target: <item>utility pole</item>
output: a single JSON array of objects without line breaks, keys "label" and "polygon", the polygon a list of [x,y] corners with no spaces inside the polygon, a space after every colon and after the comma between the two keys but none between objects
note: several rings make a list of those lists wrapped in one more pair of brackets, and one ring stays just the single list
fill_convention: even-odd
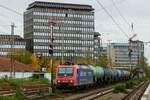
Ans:
[{"label": "utility pole", "polygon": [[11,49],[11,54],[10,52],[11,56],[11,63],[10,72],[10,76],[11,78],[15,78],[15,72],[14,61],[13,57],[14,49],[13,47],[14,43],[14,28],[16,27],[14,23],[12,23],[11,26],[11,35],[10,39]]}]

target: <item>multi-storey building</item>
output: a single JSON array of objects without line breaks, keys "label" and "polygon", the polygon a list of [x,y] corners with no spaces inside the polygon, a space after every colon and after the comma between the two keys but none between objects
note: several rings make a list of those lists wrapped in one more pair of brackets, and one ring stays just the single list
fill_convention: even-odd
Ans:
[{"label": "multi-storey building", "polygon": [[53,21],[56,25],[53,25],[53,35],[54,39],[53,44],[54,54],[52,54],[56,57],[67,57],[74,56],[72,57],[86,56],[87,52],[89,53],[91,57],[93,57],[94,47],[94,14],[92,6],[88,5],[72,4],[64,3],[44,2],[34,1],[36,2],[31,3],[28,7],[24,14],[24,38],[26,39],[30,39],[30,47],[26,48],[28,49],[32,52],[36,54],[39,53],[43,55],[41,56],[49,56],[48,50],[49,48],[51,32],[51,26],[49,23]]},{"label": "multi-storey building", "polygon": [[17,49],[25,49],[26,47],[26,40],[25,40],[19,36],[17,35],[12,35],[14,36],[10,35],[0,35],[0,56],[7,56],[11,51],[11,45],[14,50]]},{"label": "multi-storey building", "polygon": [[95,32],[94,35],[94,59],[98,59],[100,55],[101,51],[101,44],[100,33],[99,32]]},{"label": "multi-storey building", "polygon": [[107,52],[108,56],[108,59],[110,59],[116,68],[130,68],[131,70],[131,67],[134,68],[138,65],[139,61],[140,60],[143,55],[144,57],[144,43],[141,41],[133,41],[131,45],[132,51],[131,55],[131,59],[130,61],[129,54],[129,44],[127,43],[112,43],[109,45],[108,46]]}]

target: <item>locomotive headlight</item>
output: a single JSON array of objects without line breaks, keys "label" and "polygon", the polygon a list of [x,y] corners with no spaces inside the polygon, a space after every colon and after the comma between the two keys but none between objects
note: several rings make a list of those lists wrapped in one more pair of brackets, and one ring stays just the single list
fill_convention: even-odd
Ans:
[{"label": "locomotive headlight", "polygon": [[74,81],[70,80],[71,83]]},{"label": "locomotive headlight", "polygon": [[58,80],[58,83],[60,83],[60,80]]}]

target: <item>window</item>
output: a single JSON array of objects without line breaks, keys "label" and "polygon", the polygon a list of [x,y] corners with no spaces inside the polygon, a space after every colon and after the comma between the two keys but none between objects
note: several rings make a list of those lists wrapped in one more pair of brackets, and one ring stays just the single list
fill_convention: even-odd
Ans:
[{"label": "window", "polygon": [[59,68],[59,73],[62,74],[60,73],[65,73],[65,68]]},{"label": "window", "polygon": [[69,77],[73,76],[73,68],[71,67],[67,67],[65,68],[59,68],[58,72],[58,76],[61,77],[68,77],[69,75]]},{"label": "window", "polygon": [[66,73],[73,73],[73,68],[66,68]]},{"label": "window", "polygon": [[73,68],[71,67],[68,67],[64,68],[59,68],[59,69],[58,73],[61,74],[73,74]]}]

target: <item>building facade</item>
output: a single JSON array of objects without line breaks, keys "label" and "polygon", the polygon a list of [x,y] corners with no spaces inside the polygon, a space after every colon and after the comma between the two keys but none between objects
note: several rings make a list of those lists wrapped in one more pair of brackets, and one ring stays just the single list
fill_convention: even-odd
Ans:
[{"label": "building facade", "polygon": [[[18,35],[12,35],[14,36],[10,35],[0,35],[0,56],[7,56],[11,51],[11,45],[14,50],[17,49],[25,49],[26,47],[26,41]],[[13,41],[14,39],[14,43]]]},{"label": "building facade", "polygon": [[[92,57],[93,57],[94,47],[94,14],[92,6],[88,5],[73,4],[61,3],[47,2],[43,2],[35,1],[29,5],[24,14],[24,38],[26,39],[30,39],[30,45],[27,49],[36,54],[42,54],[42,56],[49,56],[49,51],[48,53],[49,48],[50,40],[51,33],[53,33],[54,40],[53,43],[53,47],[54,53],[52,54],[56,57],[67,57],[73,56],[72,57],[86,56],[88,51],[88,54]],[[50,22],[54,22],[55,24],[51,28]]]},{"label": "building facade", "polygon": [[112,43],[107,47],[108,49],[107,48],[108,59],[110,59],[116,68],[120,68],[131,69],[132,66],[133,70],[138,64],[142,56],[143,58],[144,54],[144,43],[141,41],[140,41],[136,40],[138,41],[133,41],[131,44],[132,51],[131,55],[131,59],[130,61],[129,54],[129,44],[127,43]]},{"label": "building facade", "polygon": [[102,47],[101,42],[102,44],[100,37],[100,33],[99,32],[95,32],[94,35],[94,59],[98,59],[100,57],[101,51],[101,45]]}]

